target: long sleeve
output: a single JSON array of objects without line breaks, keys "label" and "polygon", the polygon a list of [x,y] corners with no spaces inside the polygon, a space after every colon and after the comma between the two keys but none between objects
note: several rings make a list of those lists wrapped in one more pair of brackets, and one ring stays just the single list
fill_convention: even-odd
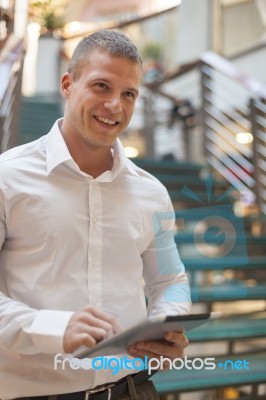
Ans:
[{"label": "long sleeve", "polygon": [[63,351],[63,335],[67,324],[73,312],[46,310],[35,310],[22,303],[12,300],[0,292],[0,340],[1,346],[10,351],[14,351],[23,354],[52,353]]},{"label": "long sleeve", "polygon": [[[32,308],[21,302],[11,299],[0,290],[0,346],[9,351],[13,351],[22,354],[53,353],[63,351],[63,335],[67,324],[70,318],[73,313],[65,311],[45,310],[37,310]],[[4,198],[0,191],[0,252],[6,240],[6,232]],[[0,267],[0,288],[4,289],[5,285],[2,279],[1,266]]]},{"label": "long sleeve", "polygon": [[184,266],[180,258],[174,239],[173,230],[175,221],[174,218],[174,212],[170,201],[167,194],[166,199],[167,204],[164,210],[171,210],[167,211],[158,212],[153,215],[153,220],[154,238],[147,249],[142,256],[144,267],[145,292],[148,298],[148,315],[154,315],[159,314],[178,315],[189,314],[191,305],[190,291],[187,277]]}]

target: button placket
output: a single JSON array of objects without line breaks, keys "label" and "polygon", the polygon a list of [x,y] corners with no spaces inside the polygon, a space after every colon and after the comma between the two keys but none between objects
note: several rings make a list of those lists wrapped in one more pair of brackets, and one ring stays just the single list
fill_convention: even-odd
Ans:
[{"label": "button placket", "polygon": [[102,307],[102,268],[101,264],[102,254],[102,228],[101,224],[102,216],[102,202],[101,189],[99,183],[95,182],[90,184],[89,197],[90,214],[89,237],[88,264],[88,275],[89,297],[89,304],[94,305],[98,307]]}]

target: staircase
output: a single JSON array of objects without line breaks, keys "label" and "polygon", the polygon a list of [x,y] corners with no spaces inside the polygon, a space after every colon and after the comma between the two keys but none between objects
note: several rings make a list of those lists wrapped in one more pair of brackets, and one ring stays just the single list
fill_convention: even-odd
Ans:
[{"label": "staircase", "polygon": [[62,116],[62,104],[60,96],[33,96],[31,97],[23,97],[21,104],[21,110],[19,128],[19,132],[18,143],[23,144],[37,139],[41,136],[47,134],[56,120]]},{"label": "staircase", "polygon": [[243,217],[236,213],[239,194],[226,180],[213,175],[205,165],[164,160],[133,159],[136,164],[154,175],[167,187],[174,206],[176,217],[175,241],[189,278],[193,303],[192,312],[221,311],[223,316],[187,333],[193,357],[197,357],[199,351],[204,351],[204,345],[214,350],[213,357],[219,349],[224,349],[224,354],[220,355],[221,361],[225,361],[228,357],[238,359],[244,356],[239,349],[244,349],[246,359],[253,361],[253,375],[229,373],[226,371],[216,371],[212,379],[206,375],[206,386],[202,371],[169,371],[156,374],[153,379],[162,399],[174,393],[176,400],[181,393],[212,388],[221,394],[222,387],[239,387],[245,382],[252,386],[253,394],[249,399],[258,399],[258,386],[266,380],[265,368],[262,367],[266,346],[265,338],[266,326],[265,300],[266,294],[266,237],[265,233],[266,217],[261,214]]}]

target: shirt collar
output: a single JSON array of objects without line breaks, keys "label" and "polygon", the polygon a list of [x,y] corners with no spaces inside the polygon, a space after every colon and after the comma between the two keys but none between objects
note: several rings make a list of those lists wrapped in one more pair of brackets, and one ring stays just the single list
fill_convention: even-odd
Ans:
[{"label": "shirt collar", "polygon": [[[58,119],[54,124],[52,128],[46,137],[46,153],[47,171],[48,175],[59,165],[65,162],[70,161],[78,168],[77,164],[75,163],[70,154],[59,127],[64,119]],[[113,146],[113,151],[114,163],[112,171],[108,171],[112,176],[113,180],[124,168],[128,170],[128,172],[136,176],[140,176],[131,161],[127,157],[125,153],[124,149],[119,139],[117,139]]]},{"label": "shirt collar", "polygon": [[63,119],[58,119],[54,124],[52,128],[46,137],[46,141],[45,145],[46,149],[46,155],[47,171],[48,175],[59,165],[67,161],[72,160],[71,156],[61,133],[59,127]]},{"label": "shirt collar", "polygon": [[132,174],[132,175],[139,176],[138,172],[137,171],[134,167],[134,165],[127,157],[125,153],[125,151],[121,142],[118,138],[113,145],[114,155],[114,163],[113,170],[114,172],[118,171],[116,175],[124,168],[128,170],[128,172]]}]

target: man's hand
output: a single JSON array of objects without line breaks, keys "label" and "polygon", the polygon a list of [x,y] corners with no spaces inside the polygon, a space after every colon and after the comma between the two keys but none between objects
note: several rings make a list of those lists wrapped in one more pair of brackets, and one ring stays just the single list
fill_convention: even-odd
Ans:
[{"label": "man's hand", "polygon": [[104,339],[108,338],[121,331],[121,329],[115,318],[109,314],[93,306],[87,306],[72,315],[66,328],[63,340],[64,353],[70,353],[74,351],[82,345],[86,346],[90,348],[94,347],[96,344]]},{"label": "man's hand", "polygon": [[188,346],[189,342],[185,335],[181,332],[169,332],[164,335],[164,340],[160,341],[145,341],[137,342],[134,346],[130,346],[128,350],[129,354],[134,357],[140,357],[148,356],[149,359],[153,358],[160,359],[160,356],[167,357],[172,360],[176,358],[182,358],[184,355],[184,349]]}]

